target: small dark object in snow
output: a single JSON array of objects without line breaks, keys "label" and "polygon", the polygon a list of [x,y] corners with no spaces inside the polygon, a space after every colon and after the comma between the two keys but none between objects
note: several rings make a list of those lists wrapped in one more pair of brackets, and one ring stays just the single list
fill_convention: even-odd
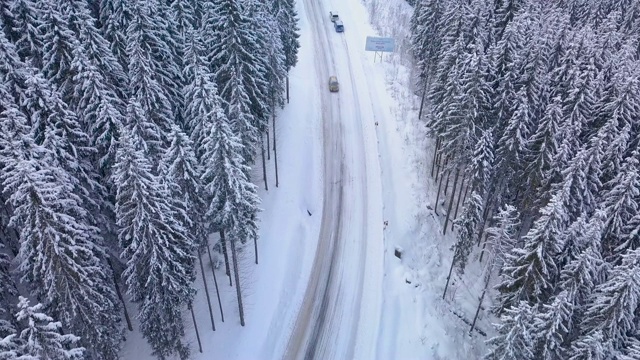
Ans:
[{"label": "small dark object in snow", "polygon": [[433,210],[433,207],[429,204],[425,207],[429,210]]},{"label": "small dark object in snow", "polygon": [[386,229],[388,225],[388,221],[385,220],[383,223],[384,226],[383,229]]},{"label": "small dark object in snow", "polygon": [[378,122],[376,120],[375,125],[378,126]]},{"label": "small dark object in snow", "polygon": [[310,217],[312,214],[308,209],[307,212]]},{"label": "small dark object in snow", "polygon": [[397,258],[402,259],[402,249],[401,249],[397,247],[396,246],[394,253],[394,254]]},{"label": "small dark object in snow", "polygon": [[405,279],[405,280],[407,284],[411,284],[411,281],[407,279]]}]

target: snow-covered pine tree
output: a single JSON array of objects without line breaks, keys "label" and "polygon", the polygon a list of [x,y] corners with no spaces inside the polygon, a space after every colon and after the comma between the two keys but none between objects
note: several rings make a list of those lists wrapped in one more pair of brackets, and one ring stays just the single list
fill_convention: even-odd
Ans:
[{"label": "snow-covered pine tree", "polygon": [[72,334],[65,334],[61,331],[62,325],[60,322],[54,322],[53,318],[43,313],[43,304],[38,304],[34,306],[29,306],[29,300],[21,296],[19,296],[18,310],[16,317],[19,322],[25,323],[24,329],[20,333],[21,346],[17,352],[21,355],[18,359],[67,360],[81,360],[85,359],[85,349],[76,345],[79,342],[80,338]]},{"label": "snow-covered pine tree", "polygon": [[76,35],[69,27],[70,19],[68,15],[61,12],[59,3],[55,2],[42,1],[38,3],[42,17],[42,23],[40,31],[43,35],[42,41],[43,47],[43,57],[42,72],[46,78],[53,84],[60,93],[62,98],[65,102],[70,103],[71,97],[73,93],[73,75],[71,71],[71,64],[73,60],[73,50],[83,47]]},{"label": "snow-covered pine tree", "polygon": [[619,349],[637,329],[636,312],[639,303],[640,291],[640,249],[629,249],[622,257],[621,264],[614,266],[608,275],[607,281],[596,286],[594,293],[590,297],[581,327],[583,334],[590,334],[600,330],[605,340],[611,341],[614,347]]},{"label": "snow-covered pine tree", "polygon": [[[533,126],[533,122],[530,116],[529,102],[524,86],[517,93],[515,98],[513,99],[515,107],[511,117],[507,121],[506,126],[501,136],[498,140],[496,151],[497,166],[497,172],[506,177],[505,181],[506,189],[503,189],[509,196],[514,198],[521,193],[521,189],[524,185],[519,179],[523,179],[523,167],[526,166],[525,160],[527,145]],[[523,208],[518,203],[518,208]]]},{"label": "snow-covered pine tree", "polygon": [[125,105],[108,84],[100,71],[85,57],[83,52],[78,49],[74,49],[74,59],[70,67],[74,73],[74,89],[73,98],[74,109],[84,129],[88,130],[92,147],[95,148],[97,158],[95,162],[102,173],[106,175],[107,180],[111,168],[115,162],[115,155],[119,134],[123,126]]},{"label": "snow-covered pine tree", "polygon": [[[4,189],[14,209],[10,224],[20,232],[19,269],[23,280],[30,285],[33,295],[38,297],[67,328],[82,337],[82,344],[95,354],[99,354],[104,359],[117,359],[120,340],[120,329],[117,304],[110,273],[101,260],[103,255],[97,228],[87,224],[86,210],[81,207],[81,198],[74,194],[73,180],[65,170],[55,165],[45,148],[36,149],[36,145],[32,143],[27,146],[35,150],[30,156],[42,154],[41,158],[15,159],[13,164],[7,166],[10,170],[3,174]],[[23,141],[28,141],[28,134],[22,134]]]},{"label": "snow-covered pine tree", "polygon": [[514,19],[521,9],[525,8],[526,0],[502,0],[498,1],[494,1],[495,8],[494,9],[494,38],[499,41],[503,36],[505,30],[508,26]]},{"label": "snow-covered pine tree", "polygon": [[[17,334],[15,329],[11,328],[10,332],[5,336],[0,333],[0,360],[14,360],[18,358],[19,339],[17,338]],[[26,358],[23,360],[38,360],[33,358]]]},{"label": "snow-covered pine tree", "polygon": [[534,353],[535,359],[546,360],[554,360],[567,358],[563,347],[571,330],[571,320],[574,310],[574,305],[566,290],[561,292],[551,299],[550,303],[542,305],[541,309],[535,316],[533,320],[533,332],[536,344]]},{"label": "snow-covered pine tree", "polygon": [[560,239],[564,246],[562,253],[558,258],[558,262],[566,264],[562,267],[557,288],[567,291],[571,300],[578,308],[574,317],[575,322],[579,325],[581,313],[588,298],[594,290],[596,285],[601,283],[605,279],[606,267],[601,254],[601,239],[604,226],[604,213],[598,212],[587,221],[582,217],[578,218],[565,232]]},{"label": "snow-covered pine tree", "polygon": [[162,160],[165,173],[162,174],[168,184],[172,186],[172,197],[178,201],[183,209],[185,219],[182,220],[190,235],[199,246],[206,246],[208,234],[204,225],[204,213],[206,210],[205,199],[201,180],[202,169],[195,154],[193,144],[187,135],[175,124],[170,135],[171,143],[170,147],[164,155]]},{"label": "snow-covered pine tree", "polygon": [[7,309],[10,309],[10,297],[17,295],[17,289],[13,280],[9,272],[10,258],[3,252],[7,250],[2,242],[0,243],[0,342],[6,337],[15,332],[15,329],[13,328],[10,316],[11,315]]},{"label": "snow-covered pine tree", "polygon": [[490,246],[491,250],[495,257],[496,261],[495,266],[499,269],[505,262],[506,255],[515,247],[517,239],[518,230],[520,225],[519,214],[515,207],[508,205],[504,205],[493,218],[493,226],[486,228],[487,238],[487,242]]},{"label": "snow-covered pine tree", "polygon": [[540,197],[548,192],[548,188],[545,189],[543,183],[545,176],[552,170],[551,166],[554,158],[557,153],[559,138],[558,139],[559,127],[564,120],[561,104],[561,98],[557,95],[548,105],[544,115],[538,124],[537,128],[531,137],[526,143],[526,149],[524,155],[526,159],[526,167],[524,170],[525,178],[527,181],[525,188],[525,198],[534,200],[528,209],[534,208],[539,208],[545,201]]},{"label": "snow-covered pine tree", "polygon": [[483,214],[487,200],[487,194],[493,174],[492,163],[493,165],[493,139],[491,129],[484,132],[475,146],[474,154],[468,169],[469,179],[468,184],[470,194],[465,203],[460,217],[454,221],[454,225],[458,228],[457,237],[457,241],[455,246],[454,263],[457,268],[463,273],[469,255],[480,236],[478,229],[482,222]]},{"label": "snow-covered pine tree", "polygon": [[[170,1],[164,0],[145,0],[151,10],[150,15],[154,26],[153,31],[161,42],[157,45],[165,47],[170,57],[156,57],[155,60],[158,64],[155,68],[159,81],[166,93],[170,101],[175,122],[182,126],[181,118],[184,107],[182,89],[186,81],[182,78],[183,60],[183,50],[184,42],[182,38],[181,30],[178,25],[174,20],[173,12],[170,6]],[[151,54],[159,52],[158,49]]]},{"label": "snow-covered pine tree", "polygon": [[40,68],[42,64],[43,39],[41,13],[38,13],[38,7],[36,1],[32,0],[15,0],[6,2],[9,6],[9,10],[13,18],[13,22],[11,32],[11,37],[15,44],[18,52],[22,60],[29,63],[36,68]]},{"label": "snow-covered pine tree", "polygon": [[[280,26],[276,17],[267,9],[266,4],[262,5],[256,1],[256,13],[262,19],[257,19],[253,23],[262,24],[263,32],[265,37],[263,47],[264,53],[263,58],[264,62],[266,86],[265,91],[265,101],[268,105],[268,116],[275,112],[275,106],[281,107],[284,106],[285,98],[285,82],[289,68],[295,65],[295,57],[290,67],[287,64],[286,50],[283,43]],[[292,56],[297,57],[297,47]],[[293,26],[297,26],[294,18]],[[265,121],[268,122],[268,117]]]},{"label": "snow-covered pine tree", "polygon": [[238,137],[234,135],[229,119],[220,114],[212,120],[212,125],[201,146],[204,171],[202,178],[207,195],[211,198],[206,215],[215,228],[220,230],[231,244],[235,277],[241,324],[244,325],[242,301],[237,262],[237,257],[235,249],[238,244],[253,240],[255,244],[258,235],[257,218],[259,199],[256,186],[248,178],[249,167],[245,163],[243,145]]},{"label": "snow-covered pine tree", "polygon": [[[450,71],[458,79],[448,79],[455,84],[451,91],[447,91],[444,100],[446,106],[438,107],[435,113],[437,122],[432,124],[432,128],[442,140],[443,156],[463,165],[473,156],[478,140],[482,135],[482,130],[488,128],[486,116],[490,109],[491,100],[490,95],[491,89],[487,81],[487,60],[484,53],[484,46],[480,37],[467,45],[462,52]],[[465,14],[465,18],[469,18],[467,22],[479,24],[478,15],[473,13],[474,9],[470,7],[463,7],[470,14]],[[473,32],[483,32],[479,26],[475,28],[466,30]],[[466,41],[461,37],[459,41]]]},{"label": "snow-covered pine tree", "polygon": [[628,156],[633,146],[630,142],[636,132],[632,130],[640,114],[640,85],[637,80],[640,75],[637,68],[637,44],[626,42],[622,47],[616,58],[619,64],[615,70],[608,85],[596,105],[597,114],[591,126],[591,132],[595,132],[600,141],[598,150],[601,163],[601,177],[604,182],[611,179],[620,171],[625,156]]},{"label": "snow-covered pine tree", "polygon": [[169,22],[170,30],[174,45],[176,57],[176,68],[180,70],[176,79],[179,83],[181,87],[181,91],[173,95],[179,97],[177,104],[174,104],[174,113],[176,116],[176,121],[184,132],[188,131],[184,116],[185,107],[186,107],[184,88],[191,82],[191,79],[185,77],[189,73],[184,71],[187,60],[188,62],[186,51],[187,42],[192,40],[187,37],[194,35],[193,29],[199,28],[201,20],[196,13],[196,6],[200,6],[197,1],[187,0],[171,0],[168,11],[172,20]]},{"label": "snow-covered pine tree", "polygon": [[516,247],[508,254],[505,265],[502,270],[500,283],[496,287],[499,293],[499,301],[498,312],[501,313],[510,306],[514,306],[521,301],[540,302],[547,301],[552,294],[553,286],[559,274],[559,270],[555,259],[561,249],[561,245],[557,240],[567,226],[568,221],[565,204],[568,200],[567,189],[560,189],[552,198],[548,205],[541,209],[541,215],[534,223],[532,227],[523,239],[524,243],[522,248]]},{"label": "snow-covered pine tree", "polygon": [[117,95],[119,99],[123,100],[126,96],[125,87],[128,83],[127,78],[122,66],[112,52],[109,43],[95,26],[96,21],[92,16],[89,10],[86,0],[63,0],[57,3],[61,14],[68,19],[68,27],[77,37],[81,46],[82,52],[104,79],[104,86]]},{"label": "snow-covered pine tree", "polygon": [[212,19],[216,19],[215,23],[221,31],[220,40],[209,49],[220,95],[228,105],[226,112],[228,117],[232,124],[234,133],[240,137],[244,150],[243,157],[247,163],[253,163],[255,154],[255,146],[260,139],[260,133],[264,126],[268,112],[268,103],[265,103],[266,96],[264,92],[266,87],[264,65],[258,57],[264,52],[262,39],[254,33],[261,25],[253,22],[247,16],[247,10],[245,4],[239,0],[216,0],[208,11],[216,13],[208,16]]},{"label": "snow-covered pine tree", "polygon": [[535,330],[533,326],[536,315],[535,309],[523,301],[514,307],[506,309],[505,313],[501,316],[501,323],[497,325],[497,335],[487,341],[492,350],[483,358],[486,360],[531,360],[536,359],[534,355],[535,338],[533,332]]},{"label": "snow-covered pine tree", "polygon": [[432,72],[439,60],[440,52],[441,35],[440,32],[442,23],[440,21],[446,3],[435,0],[420,0],[416,6],[411,21],[411,33],[412,51],[418,63],[421,72],[420,76],[425,79],[430,76]]},{"label": "snow-covered pine tree", "polygon": [[582,336],[572,343],[570,353],[568,360],[615,360],[618,352],[613,347],[611,340],[607,340],[603,335],[601,331],[595,331],[595,332]]},{"label": "snow-covered pine tree", "polygon": [[[130,3],[132,17],[127,30],[127,53],[129,60],[128,66],[131,96],[130,101],[133,100],[138,103],[143,111],[143,115],[158,128],[161,142],[158,148],[148,146],[149,155],[157,161],[169,146],[169,142],[167,138],[175,121],[172,103],[173,98],[168,90],[181,91],[181,86],[168,74],[177,70],[172,67],[166,68],[162,58],[172,62],[174,55],[167,41],[169,36],[162,27],[165,22],[157,23],[157,1],[145,1],[135,0]],[[144,141],[151,145],[151,139],[143,137]]]},{"label": "snow-covered pine tree", "polygon": [[295,0],[271,0],[271,13],[274,17],[279,30],[279,34],[283,50],[285,71],[288,72],[297,64],[298,58],[298,50],[300,47],[299,36],[300,38],[300,30],[298,24],[298,17],[295,5]]},{"label": "snow-covered pine tree", "polygon": [[278,103],[284,104],[284,81],[286,74],[284,67],[283,49],[279,39],[278,28],[264,1],[252,0],[242,0],[241,7],[246,24],[241,26],[248,28],[248,33],[253,34],[251,42],[245,41],[245,51],[254,55],[255,64],[253,68],[255,72],[251,78],[251,82],[245,82],[245,87],[251,101],[251,111],[254,116],[255,125],[258,129],[260,136],[266,131],[272,106],[272,99],[275,98]]},{"label": "snow-covered pine tree", "polygon": [[640,359],[640,340],[639,340],[635,338],[631,338],[625,346],[625,348],[624,352],[619,358],[619,360],[635,360]]},{"label": "snow-covered pine tree", "polygon": [[120,244],[123,251],[121,255],[126,261],[126,267],[123,276],[128,286],[128,293],[134,302],[138,303],[141,332],[151,345],[153,354],[164,360],[173,354],[178,354],[183,360],[189,356],[189,348],[181,338],[184,334],[184,325],[181,313],[185,306],[191,303],[195,292],[192,286],[195,276],[194,264],[195,260],[195,245],[187,230],[179,220],[180,209],[173,203],[168,186],[152,173],[152,165],[144,151],[137,147],[140,143],[135,132],[128,130],[123,133],[118,151],[113,180],[117,189],[116,206],[116,213]]},{"label": "snow-covered pine tree", "polygon": [[517,21],[509,23],[499,41],[489,49],[490,57],[490,69],[489,73],[493,75],[493,87],[494,89],[493,104],[496,126],[496,140],[500,139],[509,119],[511,119],[515,110],[518,87],[521,75],[521,68],[517,65],[522,64],[523,52],[522,45],[525,41],[521,38],[523,33],[519,31]]},{"label": "snow-covered pine tree", "polygon": [[128,0],[100,0],[99,18],[101,26],[101,31],[104,37],[108,41],[111,51],[119,62],[125,74],[128,69],[128,58],[126,50],[127,44],[126,33],[132,16]]},{"label": "snow-covered pine tree", "polygon": [[624,162],[620,172],[610,181],[604,185],[605,190],[603,193],[601,203],[607,215],[606,226],[603,236],[603,246],[606,256],[613,256],[612,262],[618,262],[620,254],[624,253],[629,249],[635,249],[640,245],[640,241],[637,236],[634,237],[625,231],[625,227],[633,223],[633,218],[638,216],[640,209],[638,202],[640,201],[640,168],[639,166],[640,152],[635,151]]},{"label": "snow-covered pine tree", "polygon": [[207,216],[213,221],[215,227],[237,232],[235,241],[245,242],[257,236],[257,216],[259,201],[256,188],[247,177],[248,168],[243,159],[243,146],[239,138],[232,132],[232,126],[226,116],[220,113],[212,121],[211,126],[203,140],[201,147],[204,172],[202,177],[207,194],[213,198],[208,206]]},{"label": "snow-covered pine tree", "polygon": [[194,145],[194,150],[201,164],[203,164],[203,151],[202,147],[213,126],[213,120],[221,116],[225,116],[222,108],[223,100],[219,97],[215,80],[213,74],[208,67],[207,61],[204,55],[204,48],[202,42],[202,31],[193,31],[187,38],[187,45],[185,49],[186,58],[185,67],[185,77],[191,81],[185,86],[185,102],[186,106],[184,116],[186,131],[189,135]]}]

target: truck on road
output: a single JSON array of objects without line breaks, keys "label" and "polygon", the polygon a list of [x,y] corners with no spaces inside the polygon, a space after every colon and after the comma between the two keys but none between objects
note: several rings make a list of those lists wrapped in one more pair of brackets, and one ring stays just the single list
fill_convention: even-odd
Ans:
[{"label": "truck on road", "polygon": [[331,12],[330,10],[330,20],[333,22],[337,21],[338,19],[339,21],[339,17],[337,12]]}]

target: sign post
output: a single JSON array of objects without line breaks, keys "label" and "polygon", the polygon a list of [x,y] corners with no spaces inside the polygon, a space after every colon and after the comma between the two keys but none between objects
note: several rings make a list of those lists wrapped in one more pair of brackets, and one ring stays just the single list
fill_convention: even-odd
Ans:
[{"label": "sign post", "polygon": [[367,36],[366,41],[365,47],[365,51],[374,51],[374,64],[379,52],[379,55],[382,62],[382,57],[384,52],[394,52],[395,42],[393,38],[387,38],[375,37]]}]

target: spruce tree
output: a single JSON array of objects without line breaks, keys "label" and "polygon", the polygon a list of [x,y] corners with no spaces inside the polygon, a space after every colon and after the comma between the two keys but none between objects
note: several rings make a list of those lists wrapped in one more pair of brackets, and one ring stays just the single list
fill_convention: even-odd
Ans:
[{"label": "spruce tree", "polygon": [[254,10],[250,7],[244,7],[240,0],[215,0],[210,11],[216,14],[211,16],[220,31],[220,41],[213,44],[210,50],[212,64],[215,74],[220,95],[228,105],[226,112],[229,119],[233,125],[234,132],[240,136],[244,150],[244,158],[247,163],[253,163],[255,152],[254,146],[259,142],[261,132],[264,128],[268,111],[267,94],[265,94],[266,85],[264,62],[259,58],[264,52],[264,38],[255,34],[256,30],[264,34],[262,25],[249,18],[246,10]]},{"label": "spruce tree", "polygon": [[40,68],[42,64],[43,51],[42,16],[35,0],[14,0],[6,3],[9,5],[9,10],[13,18],[13,22],[11,32],[17,51],[21,59],[29,63],[36,68]]},{"label": "spruce tree", "polygon": [[121,100],[125,98],[125,93],[124,88],[128,82],[124,71],[121,65],[111,51],[109,43],[102,35],[96,27],[96,22],[90,12],[86,1],[80,0],[63,0],[59,2],[60,13],[68,20],[68,27],[75,35],[78,39],[81,50],[86,58],[100,74],[103,79],[103,85],[116,95]]},{"label": "spruce tree", "polygon": [[492,350],[483,359],[490,360],[533,360],[535,342],[533,323],[535,316],[535,310],[523,300],[515,307],[507,309],[501,318],[501,323],[497,325],[497,335],[487,341]]},{"label": "spruce tree", "polygon": [[111,50],[125,72],[126,73],[128,69],[128,58],[126,49],[127,45],[127,39],[126,34],[129,23],[132,17],[131,10],[129,6],[129,1],[125,0],[100,0],[99,18],[101,25],[101,31],[104,37],[108,42]]},{"label": "spruce tree", "polygon": [[272,5],[271,12],[275,20],[275,24],[278,28],[278,32],[274,32],[271,34],[279,34],[283,52],[285,71],[288,72],[297,64],[298,58],[298,51],[300,47],[299,36],[300,38],[300,30],[298,24],[298,17],[295,5],[295,0],[271,0]]},{"label": "spruce tree", "polygon": [[12,171],[4,174],[4,185],[15,211],[10,224],[20,230],[21,243],[19,255],[21,278],[30,285],[34,294],[45,303],[68,328],[83,338],[81,343],[106,359],[116,359],[120,340],[118,320],[118,308],[109,272],[101,261],[102,251],[97,229],[85,223],[85,210],[79,206],[80,198],[73,193],[72,181],[63,169],[55,168],[41,160],[18,160]]},{"label": "spruce tree", "polygon": [[17,352],[21,354],[19,358],[51,360],[81,360],[85,359],[85,348],[76,346],[80,338],[72,334],[61,334],[61,330],[62,326],[60,322],[54,322],[52,318],[42,312],[43,308],[43,304],[38,304],[34,306],[29,306],[29,300],[21,296],[19,299],[18,307],[19,311],[16,315],[17,321],[25,323],[25,327],[20,333],[21,346]]},{"label": "spruce tree", "polygon": [[502,270],[500,283],[497,287],[500,294],[500,311],[516,304],[520,301],[528,301],[535,302],[548,300],[552,293],[553,285],[557,279],[559,272],[555,259],[560,250],[559,244],[556,240],[566,226],[567,219],[563,204],[567,199],[567,194],[563,190],[555,195],[547,206],[541,210],[541,215],[535,222],[523,240],[525,245],[521,248],[514,248],[508,256],[506,263]]},{"label": "spruce tree", "polygon": [[571,329],[571,319],[574,309],[574,304],[566,291],[562,291],[552,299],[549,304],[543,304],[542,309],[539,314],[535,317],[533,326],[537,345],[535,349],[535,359],[550,360],[561,359],[566,357],[563,346]]},{"label": "spruce tree", "polygon": [[116,204],[116,213],[120,245],[123,250],[121,257],[127,262],[123,276],[128,287],[127,291],[133,301],[138,303],[141,332],[151,345],[154,355],[163,360],[177,353],[183,360],[189,356],[189,348],[181,338],[184,334],[184,325],[181,314],[182,309],[192,301],[195,291],[192,286],[194,279],[195,246],[185,227],[180,221],[182,211],[172,199],[169,185],[152,173],[152,165],[143,151],[139,147],[140,141],[136,140],[134,131],[126,131],[121,138],[121,143],[118,149],[113,181],[117,189]]},{"label": "spruce tree", "polygon": [[183,209],[185,218],[182,222],[188,227],[189,233],[197,244],[206,246],[208,234],[204,225],[205,198],[201,181],[202,169],[196,156],[193,148],[193,144],[184,132],[175,124],[170,135],[171,145],[165,154],[162,160],[164,167],[164,176],[168,184],[172,184],[172,197],[178,201]]},{"label": "spruce tree", "polygon": [[640,244],[640,240],[636,237],[629,235],[625,232],[625,227],[633,223],[633,218],[637,216],[639,211],[640,189],[640,170],[638,163],[640,158],[639,152],[635,151],[632,155],[627,158],[620,172],[610,181],[603,186],[607,189],[603,194],[601,203],[607,215],[606,225],[603,242],[607,255],[613,255],[617,258],[628,249],[635,249]]},{"label": "spruce tree", "polygon": [[601,331],[595,331],[595,332],[582,336],[572,343],[570,355],[568,359],[571,360],[612,360],[616,359],[616,352],[610,340],[606,340]]},{"label": "spruce tree", "polygon": [[[174,59],[174,56],[167,42],[166,35],[161,27],[163,23],[154,23],[157,18],[157,1],[148,2],[136,0],[131,2],[131,10],[132,18],[127,29],[127,53],[129,60],[128,66],[131,95],[130,101],[135,101],[141,108],[145,117],[157,127],[160,140],[158,147],[149,147],[150,156],[159,158],[169,145],[167,137],[175,121],[169,89],[181,90],[180,86],[167,77],[166,72],[174,71],[174,68],[164,68],[163,59]],[[150,139],[143,137],[143,140],[150,144]]]},{"label": "spruce tree", "polygon": [[623,254],[621,264],[613,267],[608,278],[604,283],[597,285],[589,300],[582,325],[582,331],[587,334],[596,331],[601,331],[606,340],[611,340],[616,349],[626,342],[628,336],[637,330],[636,315],[640,293],[640,249],[630,250]]},{"label": "spruce tree", "polygon": [[515,247],[518,229],[520,225],[519,215],[515,207],[508,205],[504,205],[494,217],[493,221],[494,225],[486,229],[487,237],[487,241],[490,245],[497,261],[496,264],[499,268],[504,264],[506,255]]}]

